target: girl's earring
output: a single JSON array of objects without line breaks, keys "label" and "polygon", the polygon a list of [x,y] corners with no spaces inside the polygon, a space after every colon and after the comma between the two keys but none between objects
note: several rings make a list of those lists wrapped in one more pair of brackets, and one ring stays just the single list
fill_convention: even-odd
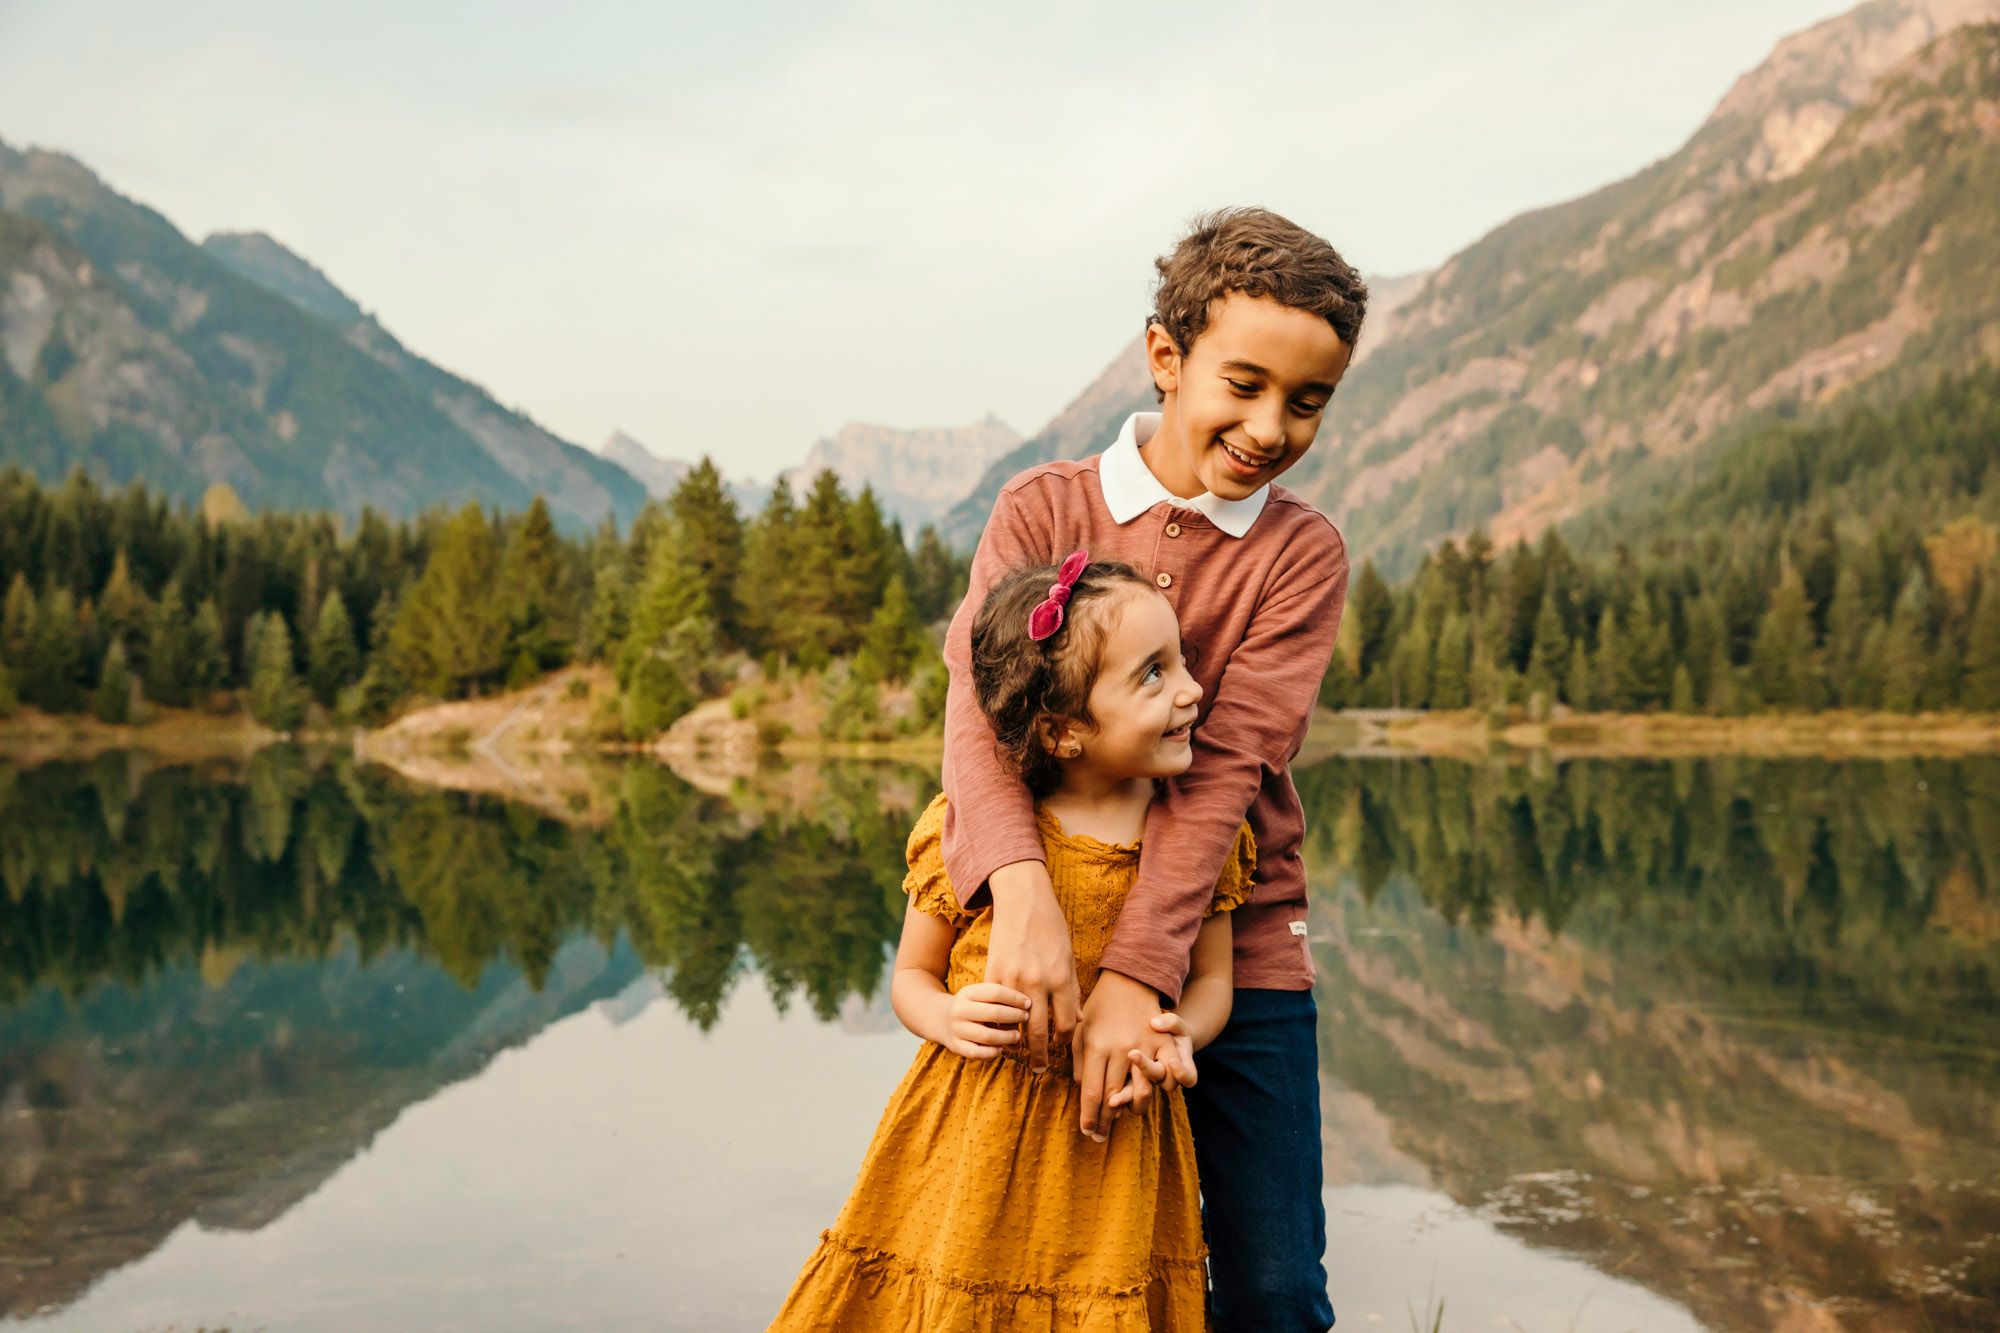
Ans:
[{"label": "girl's earring", "polygon": [[1061,758],[1073,759],[1079,756],[1082,748],[1076,742],[1071,742],[1064,745],[1061,749]]}]

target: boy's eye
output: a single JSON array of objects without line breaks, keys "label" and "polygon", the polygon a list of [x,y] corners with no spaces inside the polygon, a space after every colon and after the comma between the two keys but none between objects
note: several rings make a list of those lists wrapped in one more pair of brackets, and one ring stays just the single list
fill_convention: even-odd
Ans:
[{"label": "boy's eye", "polygon": [[1293,403],[1293,411],[1302,416],[1314,416],[1324,410],[1325,405],[1324,401],[1302,400]]},{"label": "boy's eye", "polygon": [[1148,667],[1142,679],[1142,684],[1150,685],[1163,679],[1163,673],[1161,668],[1157,663]]},{"label": "boy's eye", "polygon": [[1255,394],[1258,390],[1258,385],[1230,378],[1228,382],[1233,391],[1241,395],[1250,396]]}]

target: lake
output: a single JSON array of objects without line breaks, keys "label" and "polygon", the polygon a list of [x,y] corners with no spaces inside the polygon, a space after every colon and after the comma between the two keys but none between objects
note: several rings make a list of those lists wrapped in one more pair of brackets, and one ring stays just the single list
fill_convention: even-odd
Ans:
[{"label": "lake", "polygon": [[[937,779],[922,768],[845,764],[774,770],[707,792],[650,763],[606,769],[568,818],[490,798],[420,789],[343,757],[276,747],[227,769],[155,768],[129,754],[0,773],[0,1326],[52,1330],[761,1329],[847,1190],[876,1117],[916,1047],[887,1010],[884,966],[900,922],[901,843]],[[1445,1331],[1988,1330],[2000,1325],[2000,760],[1490,762],[1332,757],[1301,768],[1320,1010],[1331,1291],[1344,1328],[1408,1328],[1441,1301]]]}]

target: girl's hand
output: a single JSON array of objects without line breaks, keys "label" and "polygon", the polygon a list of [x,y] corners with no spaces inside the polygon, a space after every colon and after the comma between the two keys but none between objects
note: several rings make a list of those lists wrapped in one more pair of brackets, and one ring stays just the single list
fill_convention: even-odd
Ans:
[{"label": "girl's hand", "polygon": [[981,982],[967,986],[950,997],[946,1048],[965,1058],[983,1060],[998,1057],[1005,1048],[1022,1040],[1019,1025],[1028,1019],[1030,1002],[1028,995],[995,983]]},{"label": "girl's hand", "polygon": [[1193,1086],[1197,1080],[1192,1037],[1184,1019],[1178,1014],[1170,1011],[1161,1014],[1150,1020],[1153,1030],[1173,1039],[1159,1052],[1160,1063],[1168,1074],[1183,1087]]}]

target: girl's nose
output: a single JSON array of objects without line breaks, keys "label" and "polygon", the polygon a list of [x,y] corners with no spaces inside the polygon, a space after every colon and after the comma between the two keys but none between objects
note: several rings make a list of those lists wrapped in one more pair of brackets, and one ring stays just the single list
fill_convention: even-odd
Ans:
[{"label": "girl's nose", "polygon": [[1176,696],[1176,705],[1184,707],[1196,705],[1203,696],[1203,689],[1197,681],[1183,670],[1184,687]]}]

